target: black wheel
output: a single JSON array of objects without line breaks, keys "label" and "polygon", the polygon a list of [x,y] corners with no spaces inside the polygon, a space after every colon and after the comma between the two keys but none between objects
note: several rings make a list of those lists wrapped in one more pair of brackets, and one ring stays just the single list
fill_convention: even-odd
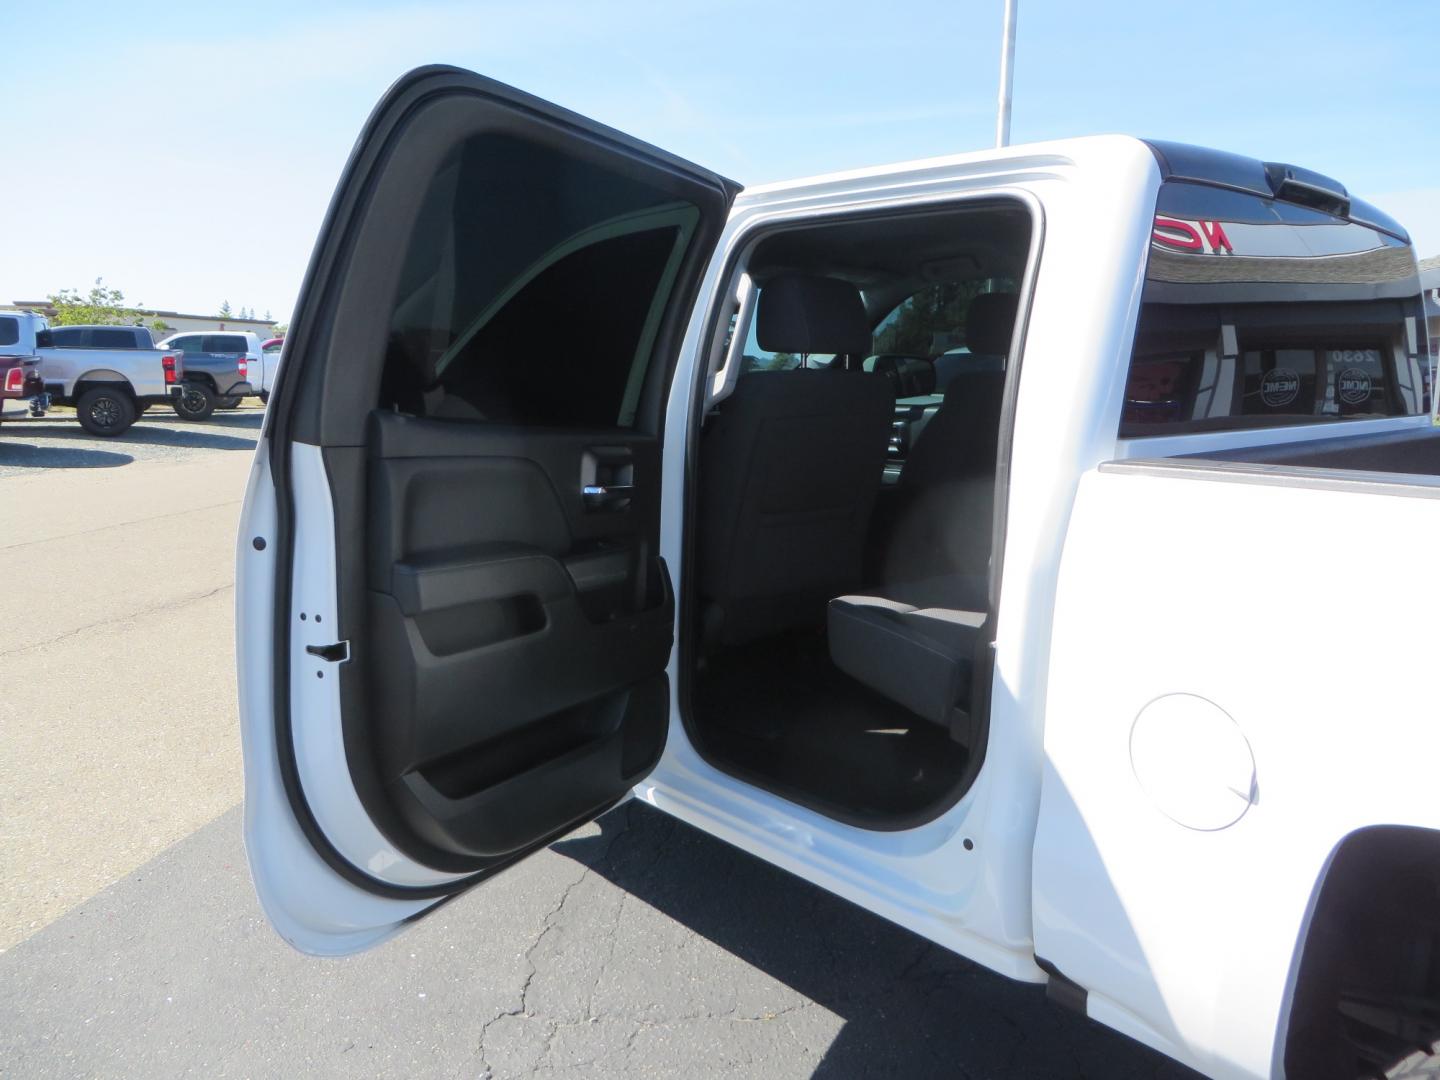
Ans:
[{"label": "black wheel", "polygon": [[135,402],[127,390],[116,387],[102,386],[91,388],[81,395],[76,404],[77,417],[83,429],[93,435],[107,437],[117,436],[125,432],[134,423],[136,416]]},{"label": "black wheel", "polygon": [[218,401],[218,407],[227,410],[232,410],[238,407],[241,403],[243,399],[239,394],[233,396],[221,397]]},{"label": "black wheel", "polygon": [[135,409],[137,417],[144,414],[149,409],[150,405],[148,402],[135,401]]},{"label": "black wheel", "polygon": [[259,394],[259,398],[262,404],[262,405],[267,404],[270,396],[268,391],[261,391]]},{"label": "black wheel", "polygon": [[213,413],[217,404],[217,398],[213,390],[203,383],[186,384],[179,396],[173,399],[173,408],[177,416],[183,420],[192,421],[202,421],[208,419]]}]

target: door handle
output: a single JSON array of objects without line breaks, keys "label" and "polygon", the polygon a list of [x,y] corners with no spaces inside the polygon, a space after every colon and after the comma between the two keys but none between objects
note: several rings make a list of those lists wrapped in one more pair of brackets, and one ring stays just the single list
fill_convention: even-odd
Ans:
[{"label": "door handle", "polygon": [[632,501],[635,486],[632,482],[623,484],[586,484],[581,487],[582,499],[586,512],[616,512],[628,509]]}]

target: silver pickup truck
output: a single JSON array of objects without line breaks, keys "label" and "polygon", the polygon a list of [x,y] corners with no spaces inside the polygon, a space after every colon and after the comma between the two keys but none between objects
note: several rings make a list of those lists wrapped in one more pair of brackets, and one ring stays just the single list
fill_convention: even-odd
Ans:
[{"label": "silver pickup truck", "polygon": [[172,401],[180,394],[183,384],[181,355],[155,348],[148,328],[133,326],[68,326],[51,329],[45,317],[29,311],[12,314],[0,314],[0,329],[18,352],[40,357],[44,391],[39,410],[51,403],[76,407],[79,424],[93,435],[112,436],[123,434],[150,405]]}]

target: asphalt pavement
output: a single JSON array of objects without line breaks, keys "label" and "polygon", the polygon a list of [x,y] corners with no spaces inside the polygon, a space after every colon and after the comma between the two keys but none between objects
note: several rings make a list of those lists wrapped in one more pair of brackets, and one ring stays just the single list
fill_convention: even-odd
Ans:
[{"label": "asphalt pavement", "polygon": [[90,439],[69,419],[5,420],[0,437],[0,554],[14,573],[0,600],[0,1074],[11,1076],[801,1077],[1178,1078],[1193,1075],[1122,1037],[1047,1003],[1040,988],[1012,983],[643,805],[626,806],[434,912],[397,939],[359,957],[327,962],[297,955],[267,928],[249,884],[240,833],[241,780],[231,647],[233,527],[262,414],[249,408],[194,426],[154,412],[122,439]]}]

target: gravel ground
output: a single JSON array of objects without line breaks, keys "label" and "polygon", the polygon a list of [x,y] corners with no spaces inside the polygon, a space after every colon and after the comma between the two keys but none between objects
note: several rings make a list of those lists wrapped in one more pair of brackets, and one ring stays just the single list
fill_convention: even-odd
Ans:
[{"label": "gravel ground", "polygon": [[93,437],[82,430],[70,409],[54,408],[43,419],[31,419],[20,402],[6,401],[0,423],[0,479],[33,470],[116,468],[135,462],[180,462],[202,458],[211,451],[253,451],[265,415],[257,400],[251,399],[235,410],[220,410],[206,423],[181,422],[169,407],[154,406],[125,434],[112,438]]}]

